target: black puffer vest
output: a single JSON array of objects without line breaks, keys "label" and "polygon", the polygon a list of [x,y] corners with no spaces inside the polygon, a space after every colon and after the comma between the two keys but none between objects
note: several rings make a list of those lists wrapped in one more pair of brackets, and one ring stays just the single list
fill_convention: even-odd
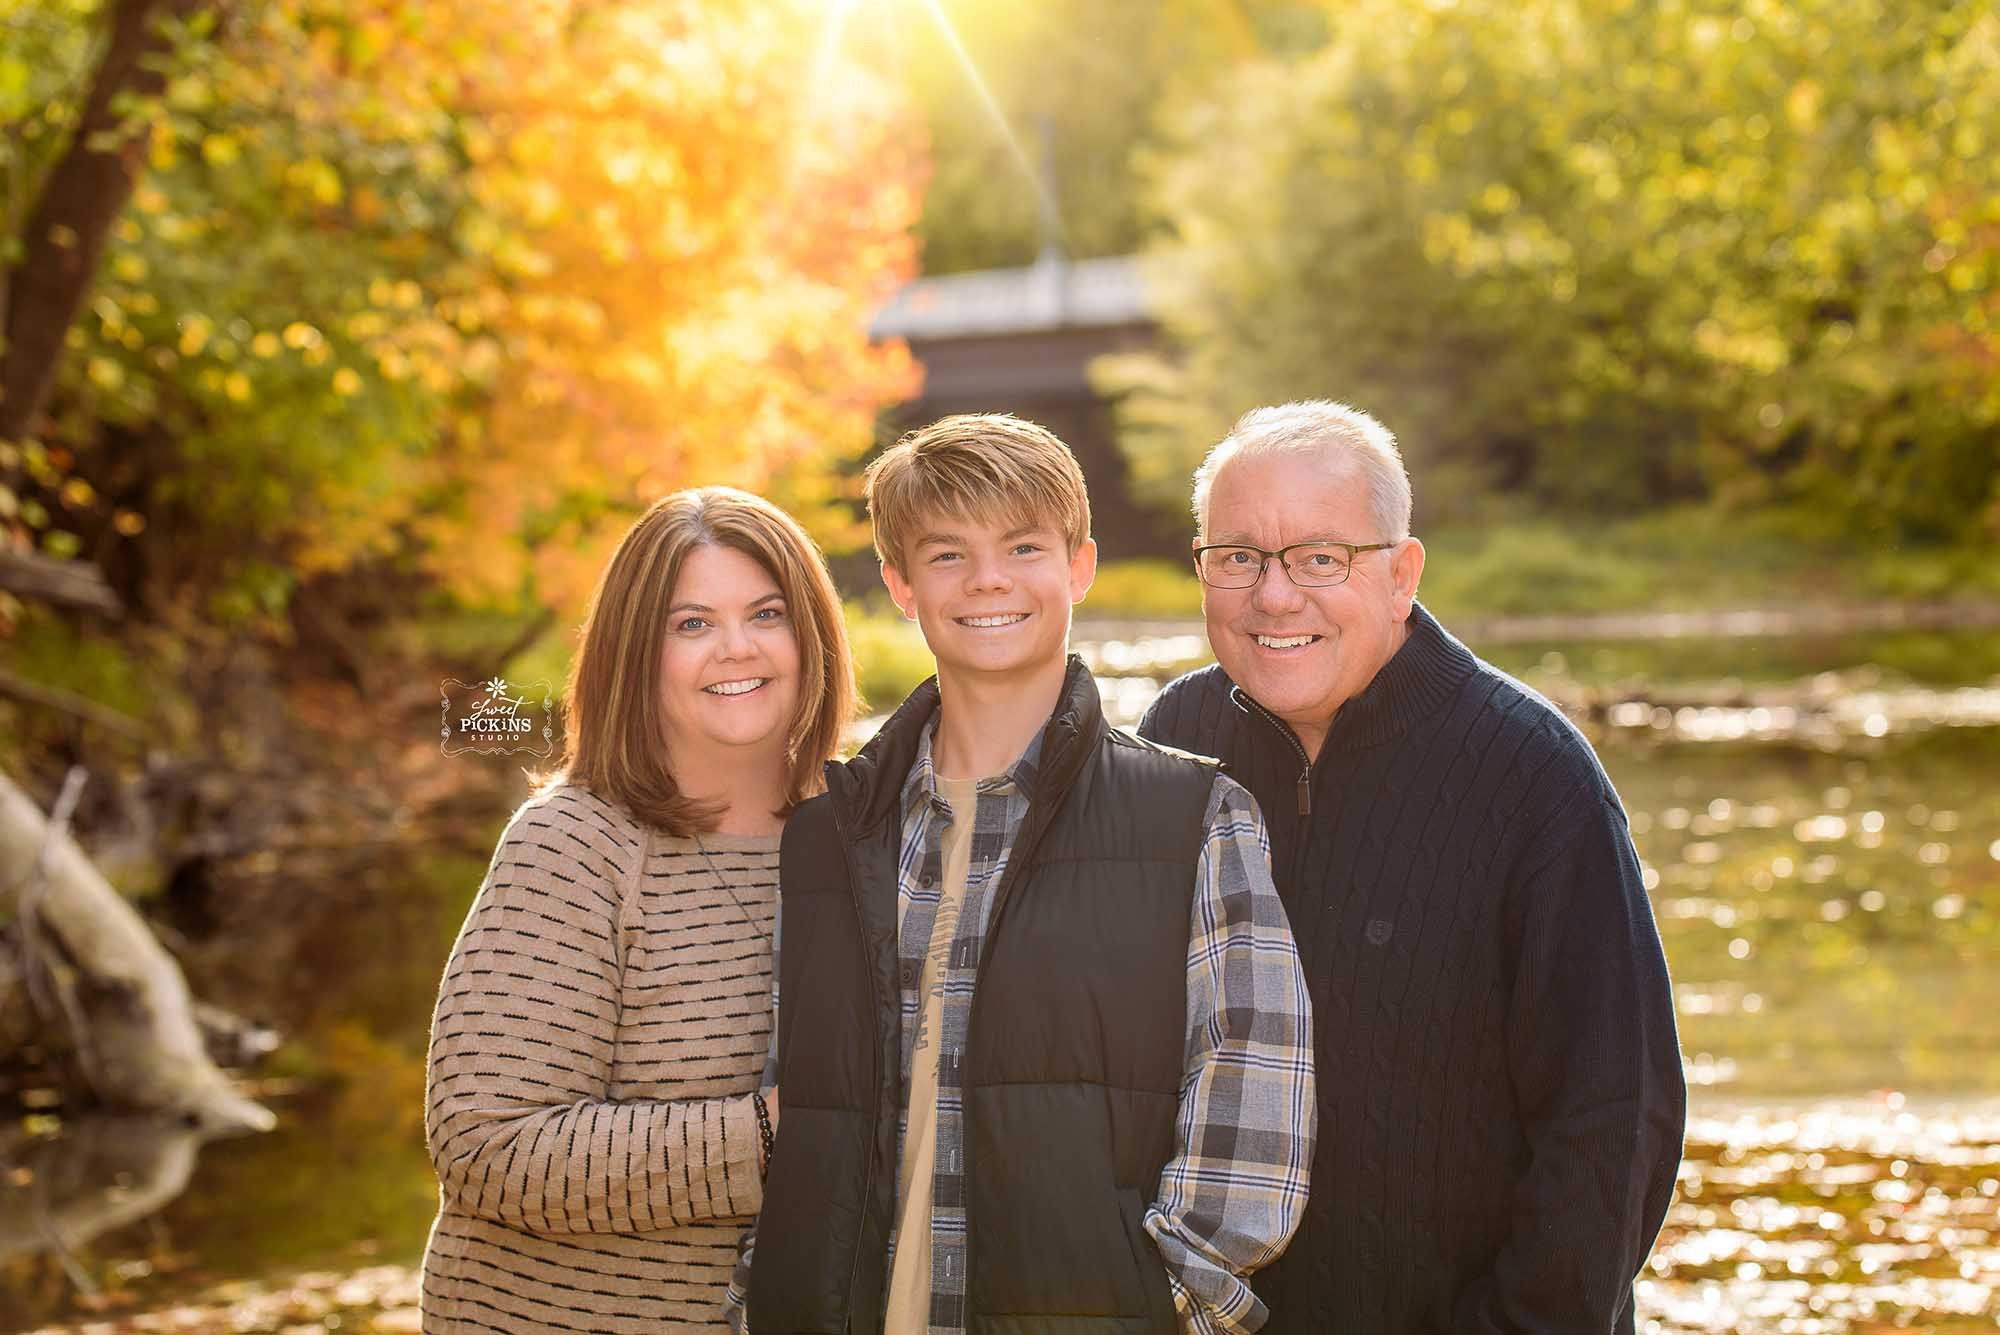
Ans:
[{"label": "black puffer vest", "polygon": [[[968,1231],[968,1331],[984,1335],[1178,1331],[1162,1263],[1140,1220],[1172,1151],[1185,1048],[1185,966],[1194,879],[1214,767],[1108,728],[1091,674],[1073,657],[1057,708],[1045,730],[1032,800],[990,910],[962,1076]],[[759,1224],[749,1314],[753,1335],[880,1331],[885,1307],[887,1246],[896,1202],[896,1131],[901,1105],[897,874],[903,785],[940,698],[934,681],[918,689],[852,762],[828,766],[829,792],[796,810],[782,839],[780,1074],[784,1112]]]}]

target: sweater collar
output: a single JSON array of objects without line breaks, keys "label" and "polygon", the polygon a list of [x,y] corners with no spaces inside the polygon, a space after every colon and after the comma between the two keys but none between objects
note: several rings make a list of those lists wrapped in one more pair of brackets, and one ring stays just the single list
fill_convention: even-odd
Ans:
[{"label": "sweater collar", "polygon": [[[1361,692],[1343,704],[1336,713],[1320,753],[1343,752],[1372,746],[1398,736],[1445,704],[1477,669],[1477,659],[1465,645],[1447,631],[1420,603],[1412,603],[1407,640]],[[1251,699],[1239,686],[1232,686],[1230,697],[1239,707],[1275,720],[1268,710],[1250,709]]]}]

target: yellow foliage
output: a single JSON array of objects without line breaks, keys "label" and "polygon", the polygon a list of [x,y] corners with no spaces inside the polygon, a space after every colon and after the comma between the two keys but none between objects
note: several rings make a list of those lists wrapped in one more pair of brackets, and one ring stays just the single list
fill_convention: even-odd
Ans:
[{"label": "yellow foliage", "polygon": [[236,162],[240,154],[240,146],[234,138],[226,134],[217,133],[206,136],[201,143],[201,150],[204,158],[211,166],[226,167]]},{"label": "yellow foliage", "polygon": [[[427,20],[415,41],[437,43],[411,63],[451,64],[468,39],[500,69],[465,82],[470,191],[487,222],[476,236],[475,265],[452,289],[451,315],[427,330],[444,361],[490,385],[479,440],[462,442],[445,463],[476,481],[477,513],[419,516],[436,571],[461,592],[504,596],[529,575],[544,599],[577,603],[631,512],[672,487],[710,481],[765,491],[783,469],[864,449],[878,407],[914,390],[914,368],[901,348],[870,348],[864,331],[871,311],[912,268],[907,232],[916,208],[915,163],[894,96],[876,74],[839,59],[819,65],[826,84],[812,86],[820,18],[812,6],[633,2],[580,11],[556,0],[501,8],[462,0],[450,21]],[[411,309],[415,283],[369,293],[377,305]],[[534,546],[494,540],[536,529],[544,535]]]},{"label": "yellow foliage", "polygon": [[104,390],[115,391],[124,383],[124,368],[111,359],[99,356],[90,358],[86,367],[86,372],[91,383]]},{"label": "yellow foliage", "polygon": [[332,571],[391,549],[420,560],[449,591],[476,601],[532,597],[574,610],[630,517],[670,488],[719,481],[785,498],[829,541],[852,537],[841,463],[866,449],[880,408],[916,389],[907,349],[868,343],[869,317],[914,268],[910,232],[921,197],[920,147],[883,54],[827,50],[825,8],[810,0],[274,0],[250,7],[171,79],[142,141],[149,167],[116,231],[92,314],[66,334],[79,384],[103,419],[169,418],[163,407],[186,399],[213,411],[172,417],[206,438],[186,451],[213,472],[196,487],[219,534],[248,529],[244,552]]}]

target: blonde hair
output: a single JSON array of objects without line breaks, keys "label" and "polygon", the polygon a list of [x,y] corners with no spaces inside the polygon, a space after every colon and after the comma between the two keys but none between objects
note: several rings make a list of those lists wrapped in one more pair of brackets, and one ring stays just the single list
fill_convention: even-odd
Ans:
[{"label": "blonde hair", "polygon": [[1396,542],[1409,536],[1412,506],[1411,486],[1395,436],[1379,420],[1359,409],[1329,400],[1308,400],[1255,409],[1240,417],[1226,437],[1211,449],[1194,474],[1192,504],[1199,531],[1206,535],[1208,501],[1216,475],[1232,458],[1281,452],[1319,455],[1330,463],[1345,462],[1357,468],[1368,490],[1371,516],[1382,532],[1372,540]]},{"label": "blonde hair", "polygon": [[678,491],[654,503],[621,540],[592,593],[565,691],[565,757],[553,780],[578,783],[674,836],[712,831],[722,811],[681,793],[667,752],[658,689],[660,656],[676,582],[690,553],[706,545],[734,549],[754,559],[779,586],[800,651],[799,707],[787,737],[787,811],[822,789],[824,764],[834,755],[857,700],[853,668],[839,599],[817,546],[794,519],[763,498],[731,488],[715,486]]},{"label": "blonde hair", "polygon": [[1090,534],[1089,502],[1082,471],[1070,449],[1048,429],[1008,414],[957,414],[908,433],[868,467],[865,493],[877,552],[883,563],[900,571],[924,524],[946,516],[990,523],[1051,523],[1062,532],[1072,557]]}]

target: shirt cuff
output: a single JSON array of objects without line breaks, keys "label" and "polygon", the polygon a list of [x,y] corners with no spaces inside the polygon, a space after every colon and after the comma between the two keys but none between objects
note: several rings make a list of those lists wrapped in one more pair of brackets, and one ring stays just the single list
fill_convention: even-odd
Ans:
[{"label": "shirt cuff", "polygon": [[722,1117],[709,1119],[704,1149],[710,1163],[722,1163],[729,1215],[739,1217],[755,1216],[761,1209],[763,1196],[763,1176],[760,1168],[761,1132],[752,1097],[745,1095],[724,1101]]},{"label": "shirt cuff", "polygon": [[1186,1287],[1175,1274],[1169,1273],[1167,1277],[1176,1311],[1185,1335],[1222,1335],[1220,1328],[1215,1324],[1201,1305],[1192,1298]]}]

